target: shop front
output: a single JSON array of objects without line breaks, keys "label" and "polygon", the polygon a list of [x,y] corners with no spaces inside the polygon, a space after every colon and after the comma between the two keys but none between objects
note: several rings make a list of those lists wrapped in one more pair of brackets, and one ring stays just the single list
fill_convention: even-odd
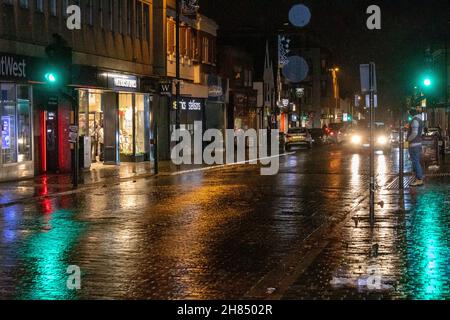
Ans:
[{"label": "shop front", "polygon": [[1,132],[0,165],[0,181],[11,181],[25,178],[29,178],[34,176],[33,150],[34,146],[33,141],[33,87],[30,81],[35,75],[36,60],[34,58],[3,53],[0,53],[0,110]]},{"label": "shop front", "polygon": [[227,112],[228,128],[238,130],[258,129],[258,121],[257,94],[256,90],[249,89],[247,90],[237,90],[230,92],[230,107]]},{"label": "shop front", "polygon": [[138,76],[102,71],[98,76],[100,86],[94,87],[78,88],[79,106],[79,129],[81,150],[79,155],[82,168],[89,169],[93,164],[118,165],[123,162],[139,162],[148,161],[152,158],[150,144],[152,119],[151,114],[151,94],[140,92]]},{"label": "shop front", "polygon": [[228,102],[228,79],[224,79],[218,76],[214,75],[208,75],[208,98],[205,103],[205,130],[212,129],[217,129],[223,131],[224,135],[227,124],[226,123],[226,105]]},{"label": "shop front", "polygon": [[[204,116],[205,109],[205,99],[182,96],[179,101],[180,119],[180,129],[189,131],[192,137],[196,129],[195,124],[201,122],[202,124],[202,130],[204,131],[205,114]],[[172,98],[171,119],[171,136],[176,127],[176,101],[175,97]]]}]

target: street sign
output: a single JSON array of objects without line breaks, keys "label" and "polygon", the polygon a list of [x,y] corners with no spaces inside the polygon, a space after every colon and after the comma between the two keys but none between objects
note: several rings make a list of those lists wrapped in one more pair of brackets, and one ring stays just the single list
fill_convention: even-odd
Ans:
[{"label": "street sign", "polygon": [[172,82],[170,81],[163,81],[159,83],[159,91],[160,95],[164,95],[171,96],[172,92]]},{"label": "street sign", "polygon": [[69,143],[77,143],[78,141],[78,126],[69,126]]},{"label": "street sign", "polygon": [[374,62],[369,64],[364,64],[360,65],[360,73],[361,87],[361,91],[364,93],[373,92],[377,92],[376,74],[376,70]]},{"label": "street sign", "polygon": [[[365,108],[366,109],[368,109],[370,105],[370,95],[366,95],[365,98],[366,103]],[[374,98],[374,108],[377,108],[378,106],[377,96],[375,93]]]}]

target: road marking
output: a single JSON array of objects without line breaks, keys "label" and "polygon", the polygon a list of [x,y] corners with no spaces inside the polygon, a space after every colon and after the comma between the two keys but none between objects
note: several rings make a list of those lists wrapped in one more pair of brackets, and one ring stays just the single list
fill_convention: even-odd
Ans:
[{"label": "road marking", "polygon": [[189,173],[218,169],[226,167],[244,165],[254,161],[258,161],[267,160],[275,158],[280,158],[286,156],[295,154],[297,152],[288,152],[290,153],[286,153],[273,156],[260,158],[238,162],[231,163],[219,165],[216,165],[205,167],[194,169],[185,170],[169,173],[171,174],[165,174],[163,173],[157,175],[159,176],[174,176]]}]

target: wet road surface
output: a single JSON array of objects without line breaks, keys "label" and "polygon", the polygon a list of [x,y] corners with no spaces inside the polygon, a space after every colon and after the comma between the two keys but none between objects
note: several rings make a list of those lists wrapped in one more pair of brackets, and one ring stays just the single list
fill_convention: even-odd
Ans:
[{"label": "wet road surface", "polygon": [[[386,203],[380,223],[380,233],[369,232],[365,218],[367,210],[368,157],[337,147],[325,147],[311,151],[303,150],[280,159],[280,173],[275,176],[260,176],[259,166],[242,166],[173,176],[139,179],[110,186],[105,185],[78,192],[43,198],[32,203],[26,202],[0,208],[0,299],[228,299],[261,296],[255,286],[289,257],[293,269],[308,256],[308,251],[297,250],[309,239],[326,242],[322,251],[292,283],[288,283],[281,296],[286,299],[309,298],[333,298],[341,296],[370,297],[374,292],[363,292],[354,286],[331,286],[330,281],[340,272],[339,277],[348,279],[375,262],[366,254],[375,241],[380,243],[380,253],[398,251],[398,255],[389,256],[379,261],[383,275],[389,277],[387,286],[395,284],[402,289],[376,291],[375,297],[449,298],[448,285],[448,258],[450,191],[444,177],[440,185],[405,195],[407,206],[405,212],[398,216],[391,214],[398,206],[398,194],[381,188],[393,179],[395,154],[377,156],[379,195]],[[67,289],[67,268],[70,264],[81,268],[81,290]],[[428,286],[429,281],[440,290],[439,295]],[[335,227],[339,222],[343,225],[339,232],[330,232]],[[355,228],[353,219],[360,216],[361,224]],[[398,230],[392,225],[403,225]]]}]

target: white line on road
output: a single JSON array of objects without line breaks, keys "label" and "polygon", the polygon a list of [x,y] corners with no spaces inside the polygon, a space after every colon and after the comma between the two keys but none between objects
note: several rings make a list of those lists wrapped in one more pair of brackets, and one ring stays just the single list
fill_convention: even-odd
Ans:
[{"label": "white line on road", "polygon": [[[256,161],[268,160],[269,159],[280,157],[280,158],[286,156],[295,154],[295,152],[288,152],[290,153],[286,153],[278,155],[267,157],[260,158],[238,162],[231,163],[206,167],[194,169],[180,171],[171,173],[170,175],[173,176],[189,173],[204,171],[222,168],[226,167],[233,166],[248,164],[251,162]],[[162,174],[160,175],[164,175],[166,174]]]}]

